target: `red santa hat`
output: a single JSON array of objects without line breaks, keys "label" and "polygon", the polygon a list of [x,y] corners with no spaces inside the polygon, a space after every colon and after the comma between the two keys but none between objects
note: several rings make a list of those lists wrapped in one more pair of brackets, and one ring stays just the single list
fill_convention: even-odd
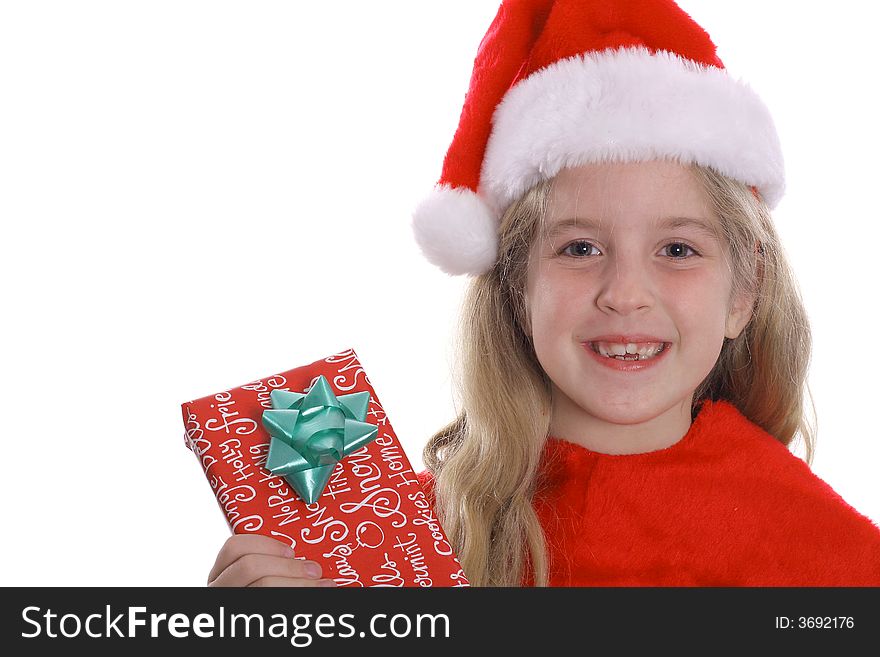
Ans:
[{"label": "red santa hat", "polygon": [[413,212],[414,237],[428,260],[450,274],[478,275],[491,269],[497,258],[497,231],[500,218],[509,205],[535,184],[566,168],[588,163],[641,161],[662,158],[703,165],[753,187],[771,209],[781,200],[784,187],[783,158],[774,123],[764,103],[746,83],[733,79],[724,67],[708,34],[671,0],[504,0],[480,45],[457,130],[446,155],[438,184]]}]

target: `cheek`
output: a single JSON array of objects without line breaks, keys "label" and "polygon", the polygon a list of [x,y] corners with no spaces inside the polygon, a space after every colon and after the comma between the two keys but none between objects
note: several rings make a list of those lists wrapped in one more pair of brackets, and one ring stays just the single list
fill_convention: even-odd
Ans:
[{"label": "cheek", "polygon": [[547,335],[557,334],[568,329],[576,316],[583,311],[583,305],[586,301],[588,291],[584,289],[583,284],[575,285],[565,277],[559,276],[553,277],[545,276],[536,279],[529,293],[529,312],[533,330],[536,334]]},{"label": "cheek", "polygon": [[723,342],[728,311],[729,284],[718,276],[679,277],[665,286],[665,304],[675,316],[675,322],[683,339],[713,350]]}]

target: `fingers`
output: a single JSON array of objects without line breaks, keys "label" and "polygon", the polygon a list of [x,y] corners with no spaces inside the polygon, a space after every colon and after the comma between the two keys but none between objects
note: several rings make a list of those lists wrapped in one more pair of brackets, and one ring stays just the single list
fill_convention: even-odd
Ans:
[{"label": "fingers", "polygon": [[307,580],[296,578],[270,577],[263,577],[251,583],[250,587],[308,587],[314,586],[323,587],[335,587],[336,583],[331,579]]},{"label": "fingers", "polygon": [[213,587],[274,586],[302,587],[309,586],[335,586],[333,579],[321,579],[322,571],[320,564],[302,559],[293,558],[293,550],[279,541],[267,537],[255,535],[237,535],[231,537],[225,542],[218,555],[208,579],[208,585]]},{"label": "fingers", "polygon": [[288,546],[278,540],[260,535],[233,535],[225,542],[220,551],[208,578],[209,585],[231,564],[246,554],[260,554],[271,556],[289,558],[293,556],[293,550]]},{"label": "fingers", "polygon": [[[314,562],[286,557],[271,556],[262,554],[245,554],[233,562],[212,581],[209,586],[251,586],[262,580],[288,579],[292,581],[285,585],[292,586],[315,586],[322,574],[320,565]],[[262,585],[269,585],[265,581]]]}]

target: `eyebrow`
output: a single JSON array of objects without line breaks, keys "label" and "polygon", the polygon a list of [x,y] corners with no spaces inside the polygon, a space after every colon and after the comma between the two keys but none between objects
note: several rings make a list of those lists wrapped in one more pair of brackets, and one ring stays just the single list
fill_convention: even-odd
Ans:
[{"label": "eyebrow", "polygon": [[[698,218],[673,216],[661,219],[654,224],[654,229],[673,229],[685,227],[691,227],[711,238],[716,239],[720,236],[718,232],[708,220]],[[589,218],[579,217],[565,219],[554,224],[545,234],[549,237],[553,237],[569,228],[578,227],[599,231],[601,223]]]}]

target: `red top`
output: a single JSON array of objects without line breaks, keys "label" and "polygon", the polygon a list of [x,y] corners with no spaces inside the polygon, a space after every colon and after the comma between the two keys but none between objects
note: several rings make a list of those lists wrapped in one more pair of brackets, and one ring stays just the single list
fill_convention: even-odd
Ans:
[{"label": "red top", "polygon": [[[776,439],[744,417],[731,403],[705,402],[684,438],[666,449],[641,454],[606,455],[551,436],[546,443],[542,463],[542,485],[533,502],[548,541],[551,586],[880,586],[880,529],[851,506]],[[426,471],[418,475],[430,496],[434,478]],[[523,583],[532,584],[528,573]]]}]

